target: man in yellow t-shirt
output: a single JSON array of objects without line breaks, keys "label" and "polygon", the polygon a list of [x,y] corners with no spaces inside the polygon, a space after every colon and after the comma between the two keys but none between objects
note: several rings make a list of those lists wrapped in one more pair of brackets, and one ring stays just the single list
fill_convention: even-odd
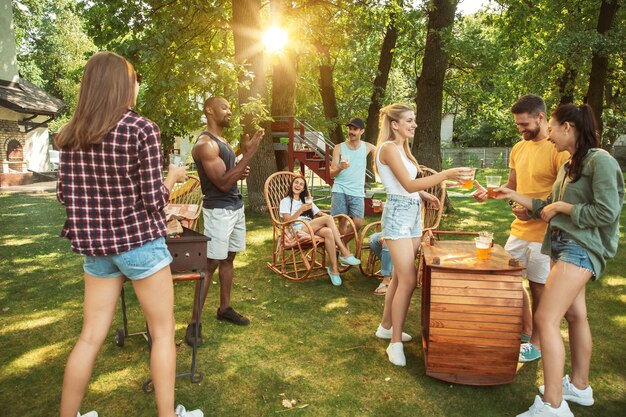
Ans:
[{"label": "man in yellow t-shirt", "polygon": [[[510,155],[509,164],[510,171],[506,187],[528,196],[545,199],[550,193],[560,167],[566,162],[570,155],[566,152],[557,152],[553,144],[548,141],[548,127],[545,102],[541,97],[534,95],[525,95],[517,100],[511,108],[515,123],[523,139],[514,145]],[[532,317],[537,307],[550,271],[550,257],[541,253],[541,247],[548,224],[542,220],[529,218],[525,208],[513,206],[512,212],[516,217],[512,223],[510,235],[504,249],[512,256],[520,260],[526,267],[525,275],[528,279],[532,295],[532,312],[528,293],[524,286],[523,321],[519,362],[529,362],[541,358],[539,335],[533,335]],[[474,196],[478,201],[484,201],[487,197],[486,193],[479,187]]]}]

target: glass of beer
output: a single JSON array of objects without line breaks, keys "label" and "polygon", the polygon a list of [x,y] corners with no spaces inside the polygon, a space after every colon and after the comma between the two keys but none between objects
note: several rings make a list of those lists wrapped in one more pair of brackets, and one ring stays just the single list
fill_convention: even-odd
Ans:
[{"label": "glass of beer", "polygon": [[307,196],[306,198],[305,196],[305,204],[309,204],[313,203],[313,198],[311,196]]},{"label": "glass of beer", "polygon": [[489,259],[491,248],[491,241],[485,238],[481,237],[476,237],[474,240],[476,245],[477,255],[478,260],[485,260]]},{"label": "glass of beer", "polygon": [[465,177],[462,181],[461,186],[462,189],[470,189],[473,187],[473,183],[475,174],[475,169],[471,169],[471,172],[469,177]]},{"label": "glass of beer", "polygon": [[186,165],[185,164],[182,155],[173,153],[169,155],[169,159],[170,163],[171,164],[178,167]]},{"label": "glass of beer", "polygon": [[374,199],[372,200],[372,204],[373,212],[376,213],[380,213],[382,210],[382,203],[380,200]]},{"label": "glass of beer", "polygon": [[502,177],[500,176],[486,176],[486,181],[488,197],[491,198],[495,198],[496,194],[494,190],[500,186],[501,181]]}]

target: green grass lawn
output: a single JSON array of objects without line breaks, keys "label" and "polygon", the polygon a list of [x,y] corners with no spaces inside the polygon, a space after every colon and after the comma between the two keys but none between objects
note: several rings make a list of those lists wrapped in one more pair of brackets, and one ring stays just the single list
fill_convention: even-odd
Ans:
[{"label": "green grass lawn", "polygon": [[[182,379],[176,383],[176,400],[191,408],[201,407],[206,416],[265,416],[282,415],[339,416],[512,416],[530,407],[538,385],[543,382],[541,367],[535,362],[519,368],[514,384],[491,387],[477,387],[449,384],[426,376],[420,336],[420,293],[416,291],[405,328],[417,341],[406,344],[407,368],[391,366],[384,351],[388,343],[373,337],[382,311],[383,298],[372,294],[377,280],[363,277],[356,268],[345,274],[343,287],[333,287],[327,279],[290,282],[271,273],[265,265],[271,250],[271,226],[267,217],[247,214],[248,250],[237,257],[233,306],[252,319],[249,327],[241,328],[215,320],[218,286],[211,287],[204,314],[204,344],[199,350],[198,367],[206,377],[198,385]],[[57,413],[65,361],[80,331],[82,310],[82,258],[70,251],[68,241],[57,237],[64,219],[64,211],[51,194],[0,196],[0,402],[3,416],[53,416]],[[591,380],[597,402],[592,408],[571,405],[576,416],[619,416],[626,410],[626,373],[624,369],[626,345],[626,243],[622,234],[620,251],[599,282],[589,284],[587,297],[594,344]],[[82,411],[97,409],[102,417],[155,416],[154,395],[142,393],[141,386],[149,374],[147,345],[142,338],[129,338],[122,349],[114,344],[114,330],[122,326],[121,314],[117,314],[108,338],[99,355]],[[441,224],[445,230],[494,230],[497,243],[504,245],[512,217],[505,202],[490,201],[480,205],[469,198],[451,198],[456,210],[445,216]],[[190,367],[191,350],[183,342],[185,328],[190,316],[193,284],[176,284],[176,333],[179,373]],[[144,322],[131,289],[127,293],[131,331],[143,330]],[[283,400],[296,400],[296,408],[289,410],[282,406]]]}]

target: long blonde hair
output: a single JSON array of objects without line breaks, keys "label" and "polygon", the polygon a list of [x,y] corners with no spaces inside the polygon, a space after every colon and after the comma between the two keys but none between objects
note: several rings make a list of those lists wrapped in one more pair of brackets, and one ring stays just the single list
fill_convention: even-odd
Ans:
[{"label": "long blonde hair", "polygon": [[[379,132],[377,140],[377,146],[376,153],[378,153],[384,142],[396,140],[391,125],[392,121],[399,122],[403,114],[409,111],[414,111],[413,107],[407,104],[401,103],[395,103],[384,107],[380,110],[379,125]],[[408,139],[404,143],[404,149],[407,156],[415,165],[419,171],[419,166],[417,160],[412,154],[409,146]]]},{"label": "long blonde hair", "polygon": [[84,149],[101,142],[119,121],[124,113],[136,104],[135,84],[137,79],[137,75],[132,65],[121,56],[112,52],[105,52],[95,53],[88,61],[85,67],[82,79],[76,108],[72,117],[68,123],[55,138],[56,145],[61,148]]}]

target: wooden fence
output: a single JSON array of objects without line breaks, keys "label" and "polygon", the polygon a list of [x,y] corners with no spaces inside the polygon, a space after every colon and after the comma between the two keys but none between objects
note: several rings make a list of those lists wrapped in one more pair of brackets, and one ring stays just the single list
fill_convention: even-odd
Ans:
[{"label": "wooden fence", "polygon": [[486,148],[442,148],[441,152],[443,167],[462,166],[482,167],[503,168],[507,168],[511,148],[507,147],[490,147]]}]

